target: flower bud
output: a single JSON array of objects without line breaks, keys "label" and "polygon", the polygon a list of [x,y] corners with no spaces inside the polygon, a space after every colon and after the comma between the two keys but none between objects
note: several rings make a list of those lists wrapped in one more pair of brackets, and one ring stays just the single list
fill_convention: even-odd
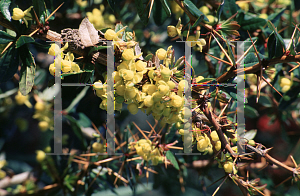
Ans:
[{"label": "flower bud", "polygon": [[177,31],[175,26],[171,26],[171,25],[167,27],[167,32],[169,37],[174,37],[178,35]]},{"label": "flower bud", "polygon": [[41,163],[42,162],[45,160],[46,156],[45,152],[41,150],[37,150],[36,152],[37,156],[36,154],[36,160]]},{"label": "flower bud", "polygon": [[105,32],[105,36],[104,34],[105,39],[109,40],[113,40],[118,38],[117,35],[117,34],[114,30],[110,29],[109,29]]},{"label": "flower bud", "polygon": [[127,109],[128,109],[130,113],[134,115],[137,114],[138,110],[138,108],[137,104],[133,103],[131,103],[127,105]]},{"label": "flower bud", "polygon": [[19,20],[23,18],[24,18],[25,14],[20,8],[14,8],[13,11],[13,16],[11,18],[14,20]]},{"label": "flower bud", "polygon": [[167,54],[166,50],[165,50],[162,48],[161,48],[156,51],[156,55],[159,59],[160,60],[164,60],[165,59]]}]

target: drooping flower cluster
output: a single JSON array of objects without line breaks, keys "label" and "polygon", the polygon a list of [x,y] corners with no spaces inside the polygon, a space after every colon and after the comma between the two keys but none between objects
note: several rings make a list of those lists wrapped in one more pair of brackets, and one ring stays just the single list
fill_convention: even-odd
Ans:
[{"label": "drooping flower cluster", "polygon": [[[68,51],[66,55],[62,52],[68,48],[68,43],[62,48],[61,48],[56,44],[51,44],[51,46],[49,49],[48,54],[52,56],[55,56],[55,61],[58,61],[58,64],[61,64],[61,71],[64,73],[69,73],[73,72],[75,73],[80,72],[80,68],[78,64],[74,62],[74,57],[73,53],[69,52]],[[50,74],[54,76],[55,76],[55,64],[57,63],[53,62],[55,63],[50,64],[49,69]]]},{"label": "drooping flower cluster", "polygon": [[162,156],[162,149],[157,147],[149,140],[143,139],[141,139],[134,145],[131,144],[131,148],[133,146],[135,149],[138,155],[142,157],[145,161],[151,161],[153,165],[157,165],[159,163],[164,161],[164,156]]}]

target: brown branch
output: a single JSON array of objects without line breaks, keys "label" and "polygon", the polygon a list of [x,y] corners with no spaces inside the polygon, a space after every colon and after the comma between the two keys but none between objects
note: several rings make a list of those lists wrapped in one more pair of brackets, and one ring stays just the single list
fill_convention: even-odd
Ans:
[{"label": "brown branch", "polygon": [[[259,63],[256,64],[250,67],[238,69],[231,69],[222,75],[217,78],[217,80],[220,84],[221,83],[235,76],[239,73],[243,71],[245,71],[245,74],[254,73],[258,72],[260,70],[261,64]],[[265,68],[270,67],[268,66],[274,65],[280,63],[295,62],[299,62],[300,60],[300,55],[290,56],[283,55],[285,56],[275,58],[271,60],[263,60],[262,62],[262,66]]]},{"label": "brown branch", "polygon": [[232,149],[224,136],[223,132],[221,127],[215,118],[212,114],[212,112],[207,108],[209,107],[205,107],[203,111],[203,112],[208,119],[212,124],[216,130],[219,138],[221,142],[222,149],[226,149],[231,155],[231,156],[236,157],[236,154]]}]

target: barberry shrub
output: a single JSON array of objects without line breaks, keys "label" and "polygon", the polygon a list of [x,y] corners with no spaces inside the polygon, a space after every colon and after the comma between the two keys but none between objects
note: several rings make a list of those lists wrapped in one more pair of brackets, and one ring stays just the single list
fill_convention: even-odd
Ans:
[{"label": "barberry shrub", "polygon": [[42,0],[22,1],[0,0],[0,131],[0,188],[3,195],[88,195],[107,194],[111,191],[120,195],[139,194],[147,195],[151,189],[157,189],[158,194],[173,195],[205,194],[210,195],[299,195],[299,140],[300,56],[299,1],[286,1],[245,1],[225,0],[221,2],[188,0],[90,1],[46,1]]}]

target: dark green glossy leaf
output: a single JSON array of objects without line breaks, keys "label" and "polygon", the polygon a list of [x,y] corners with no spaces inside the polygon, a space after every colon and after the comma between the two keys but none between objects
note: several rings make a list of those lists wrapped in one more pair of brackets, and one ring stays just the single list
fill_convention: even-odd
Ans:
[{"label": "dark green glossy leaf", "polygon": [[16,43],[16,48],[19,48],[25,44],[32,43],[36,41],[31,37],[23,35],[19,37]]},{"label": "dark green glossy leaf", "polygon": [[235,0],[225,0],[223,8],[223,12],[222,12],[225,17],[225,19],[229,18],[230,17],[240,10],[240,8],[236,4]]},{"label": "dark green glossy leaf", "polygon": [[66,115],[64,117],[69,120],[71,127],[75,134],[82,143],[84,148],[88,147],[87,146],[87,143],[84,137],[83,138],[83,134],[79,125],[75,119],[72,116]]},{"label": "dark green glossy leaf", "polygon": [[40,22],[44,24],[45,22],[45,17],[46,19],[45,15],[46,11],[44,0],[33,0],[33,4],[32,4],[35,11],[38,17]]},{"label": "dark green glossy leaf", "polygon": [[280,10],[282,11],[276,12],[274,13],[269,15],[268,17],[268,21],[269,20],[276,26],[278,26],[280,21],[280,18],[286,9],[287,8],[283,8],[283,9]]},{"label": "dark green glossy leaf", "polygon": [[153,11],[152,9],[153,17],[154,21],[156,25],[160,26],[167,20],[168,16],[164,9],[163,8],[162,4],[161,2],[156,0],[155,2],[154,0]]},{"label": "dark green glossy leaf", "polygon": [[257,110],[252,107],[248,105],[246,105],[244,109],[245,116],[251,118],[257,118],[259,115],[257,111]]},{"label": "dark green glossy leaf", "polygon": [[218,6],[217,14],[216,15],[218,19],[217,24],[221,19],[221,14],[222,14],[225,2],[225,0],[223,0],[222,4],[220,4],[219,8]]},{"label": "dark green glossy leaf", "polygon": [[177,161],[175,157],[171,151],[167,151],[166,156],[167,159],[173,164],[174,168],[177,168],[175,169],[179,170],[179,166]]},{"label": "dark green glossy leaf", "polygon": [[148,24],[149,19],[148,17],[150,9],[150,6],[147,7],[148,1],[149,0],[136,0],[135,3],[136,8],[139,16],[143,24],[146,25]]},{"label": "dark green glossy leaf", "polygon": [[14,47],[10,47],[0,59],[0,83],[5,82],[12,78],[17,71],[19,63],[18,49],[17,51]]},{"label": "dark green glossy leaf", "polygon": [[279,33],[278,34],[277,30],[274,25],[271,21],[268,21],[267,23],[269,28],[272,30],[276,37],[276,38],[279,42],[284,50],[286,50],[285,43],[283,39]]},{"label": "dark green glossy leaf", "polygon": [[114,12],[115,8],[115,1],[113,0],[107,0],[108,3],[113,12]]},{"label": "dark green glossy leaf", "polygon": [[283,48],[280,42],[275,35],[274,31],[269,37],[267,45],[268,49],[268,55],[269,59],[270,59],[282,56],[284,54],[283,49]]},{"label": "dark green glossy leaf", "polygon": [[15,37],[14,37],[3,31],[0,31],[0,44],[6,44],[10,42],[15,40]]},{"label": "dark green glossy leaf", "polygon": [[248,20],[241,20],[241,23],[238,24],[240,25],[242,30],[247,31],[254,31],[258,29],[263,27],[266,23],[267,22],[266,20],[261,18],[254,17]]},{"label": "dark green glossy leaf", "polygon": [[171,11],[169,7],[168,2],[165,0],[160,0],[160,1],[165,12],[168,17],[172,16],[171,15]]},{"label": "dark green glossy leaf", "polygon": [[52,46],[50,44],[46,42],[43,44],[36,42],[32,42],[32,44],[34,44],[37,48],[45,50],[47,50]]},{"label": "dark green glossy leaf", "polygon": [[207,21],[208,22],[209,22],[208,18],[196,7],[192,1],[188,0],[184,0],[183,3],[185,7],[189,10],[191,14],[197,18],[197,22],[199,23],[203,20]]},{"label": "dark green glossy leaf", "polygon": [[27,46],[23,46],[25,47],[20,48],[20,56],[23,64],[21,69],[19,85],[19,89],[22,94],[23,95],[27,95],[31,90],[34,84],[35,71],[36,67],[34,59]]},{"label": "dark green glossy leaf", "polygon": [[272,107],[272,103],[271,99],[267,96],[260,96],[259,101],[258,99],[258,103],[259,103],[266,107]]},{"label": "dark green glossy leaf", "polygon": [[286,108],[290,106],[293,102],[297,100],[297,97],[300,92],[300,88],[299,85],[296,87],[294,87],[287,91],[287,92],[283,95],[288,97],[282,97],[280,100],[279,104],[278,109],[282,111],[286,110]]},{"label": "dark green glossy leaf", "polygon": [[0,10],[1,12],[7,20],[11,21],[11,15],[9,9],[10,3],[11,5],[11,0],[1,0],[0,3]]}]

